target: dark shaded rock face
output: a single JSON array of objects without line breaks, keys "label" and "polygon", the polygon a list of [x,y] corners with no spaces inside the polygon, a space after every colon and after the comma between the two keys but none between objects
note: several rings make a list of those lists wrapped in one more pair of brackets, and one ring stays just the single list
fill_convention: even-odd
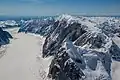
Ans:
[{"label": "dark shaded rock face", "polygon": [[[115,48],[114,46],[115,46],[112,42],[112,38],[114,35],[115,37],[117,32],[110,31],[107,29],[102,29],[106,26],[103,26],[103,24],[108,25],[104,23],[103,23],[101,27],[100,25],[98,26],[93,20],[92,23],[87,21],[87,24],[85,24],[85,23],[87,19],[83,19],[72,16],[64,16],[63,14],[63,16],[56,20],[56,21],[53,26],[53,32],[47,36],[45,42],[43,46],[43,57],[52,56],[54,56],[54,58],[51,63],[48,76],[49,77],[56,80],[112,80],[111,77],[111,58],[114,58],[110,56],[113,55],[115,55],[115,50],[117,49],[118,53],[116,53],[117,56],[119,53],[119,49]],[[106,35],[107,33],[105,32],[113,33],[112,34]],[[88,24],[93,24],[96,26],[86,25]],[[115,27],[114,30],[116,29]]]},{"label": "dark shaded rock face", "polygon": [[113,41],[112,40],[113,45],[111,46],[110,51],[111,54],[113,59],[119,61],[120,61],[120,47],[118,46],[119,44],[118,45]]},{"label": "dark shaded rock face", "polygon": [[43,35],[44,36],[49,35],[47,34],[51,34],[50,33],[53,29],[52,25],[53,25],[55,21],[54,18],[50,17],[46,19],[40,19],[30,20],[23,23],[22,23],[21,27],[18,32],[25,32],[25,33],[29,32]]},{"label": "dark shaded rock face", "polygon": [[69,55],[68,57],[68,52],[67,54],[64,48],[62,48],[62,50],[61,48],[59,52],[58,50],[58,55],[56,55],[52,62],[50,66],[48,77],[52,77],[53,79],[60,80],[64,80],[62,79],[67,80],[78,80],[83,77],[81,76],[84,76],[84,73],[76,66],[75,62],[71,61]]},{"label": "dark shaded rock face", "polygon": [[3,31],[1,27],[0,30],[0,46],[3,45],[10,43],[9,42],[9,38],[13,38],[12,37],[7,31]]},{"label": "dark shaded rock face", "polygon": [[[64,41],[67,37],[68,38],[72,41],[74,41],[80,36],[86,32],[82,26],[80,26],[82,25],[78,23],[68,24],[68,26],[66,21],[61,21],[58,25],[52,25],[57,27],[56,28],[51,35],[47,36],[46,41],[45,39],[45,43],[43,47],[44,48],[43,51],[43,57],[46,56],[47,56],[47,54],[51,55],[55,54],[57,50],[61,47],[61,45]],[[58,20],[57,22],[59,22]]]},{"label": "dark shaded rock face", "polygon": [[81,36],[76,40],[74,44],[78,46],[84,46],[86,44],[90,45],[89,48],[94,49],[95,48],[99,48],[97,49],[102,48],[104,48],[104,46],[107,42],[106,41],[107,36],[101,33],[97,33],[87,32]]},{"label": "dark shaded rock face", "polygon": [[[67,50],[66,52],[64,48],[63,51],[59,52],[58,55],[56,55],[52,62],[50,66],[48,77],[49,77],[56,80],[79,80],[81,79],[86,80],[90,80],[88,79],[93,80],[93,79],[96,80],[110,80],[108,73],[109,74],[110,74],[111,64],[111,59],[109,55],[107,54],[94,51],[87,51],[86,53],[79,53],[84,55],[82,55],[83,60],[86,62],[85,65],[83,61],[79,59],[79,62],[78,59],[71,59],[67,52]],[[101,65],[100,64],[100,63],[97,63],[97,61],[100,61],[101,63]],[[87,71],[86,67],[87,67],[90,69]],[[94,54],[92,55],[85,55],[87,54]],[[89,71],[90,70],[93,70],[94,72]],[[96,77],[97,78],[92,78],[92,77]],[[84,52],[84,50],[80,50],[82,51]],[[99,73],[97,72],[102,71]],[[100,66],[102,65],[104,66]],[[97,74],[94,74],[95,73]]]}]

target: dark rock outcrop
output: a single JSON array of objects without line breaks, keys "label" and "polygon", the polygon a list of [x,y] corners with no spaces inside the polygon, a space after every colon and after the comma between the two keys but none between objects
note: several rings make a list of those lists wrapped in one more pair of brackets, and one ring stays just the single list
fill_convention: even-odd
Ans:
[{"label": "dark rock outcrop", "polygon": [[[112,45],[109,50],[110,50],[110,53],[113,59],[117,61],[120,61],[120,45],[119,47],[120,44],[118,43],[114,40],[112,41]],[[119,40],[118,38],[117,40]]]},{"label": "dark rock outcrop", "polygon": [[52,31],[54,32],[50,34],[52,35],[47,36],[46,41],[45,39],[45,43],[43,47],[44,48],[43,51],[43,57],[48,54],[51,55],[55,53],[53,52],[57,53],[55,52],[59,49],[66,38],[69,37],[70,40],[73,41],[74,41],[80,36],[86,32],[84,29],[84,27],[82,27],[82,25],[78,23],[69,24],[68,25],[66,21],[60,21],[62,22],[58,21],[56,22],[61,22],[57,25],[55,25],[56,27],[54,31]]},{"label": "dark rock outcrop", "polygon": [[7,31],[3,31],[1,27],[0,30],[0,46],[3,45],[10,43],[9,42],[9,38],[13,38],[12,37]]},{"label": "dark rock outcrop", "polygon": [[[72,16],[66,15],[62,15],[57,19],[55,23],[57,25],[53,25],[55,29],[54,29],[52,33],[47,36],[45,42],[43,46],[43,57],[52,56],[56,57],[52,60],[50,67],[48,77],[51,77],[52,79],[59,80],[100,80],[111,80],[111,55],[109,49],[112,45],[112,43],[111,36],[106,35],[104,32],[102,32],[101,28],[94,26],[85,25],[86,18],[82,24],[83,19],[82,21],[81,18],[79,18]],[[95,22],[94,24],[96,24]]]}]

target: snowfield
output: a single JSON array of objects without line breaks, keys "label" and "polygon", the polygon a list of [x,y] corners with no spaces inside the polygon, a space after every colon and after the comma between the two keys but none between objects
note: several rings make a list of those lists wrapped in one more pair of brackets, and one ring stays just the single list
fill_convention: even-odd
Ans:
[{"label": "snowfield", "polygon": [[13,38],[8,46],[7,50],[4,54],[4,55],[0,60],[0,80],[47,80],[46,75],[48,68],[49,63],[51,58],[45,59],[45,60],[40,57],[40,55],[39,55],[42,49],[43,41],[44,43],[44,38],[40,36],[35,36],[31,34],[17,33],[18,29],[19,28],[13,28],[15,29],[10,29],[6,30],[8,31],[12,34]]},{"label": "snowfield", "polygon": [[112,80],[120,80],[120,62],[116,61],[113,61],[112,64],[112,68],[111,66],[112,70]]}]

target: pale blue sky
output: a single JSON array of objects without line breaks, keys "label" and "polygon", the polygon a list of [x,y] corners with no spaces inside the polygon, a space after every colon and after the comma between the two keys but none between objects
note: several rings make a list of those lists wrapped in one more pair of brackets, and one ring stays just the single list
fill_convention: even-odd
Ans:
[{"label": "pale blue sky", "polygon": [[120,15],[120,0],[0,0],[0,15],[4,15],[17,16],[33,16],[54,15],[59,14],[66,13],[74,15]]}]

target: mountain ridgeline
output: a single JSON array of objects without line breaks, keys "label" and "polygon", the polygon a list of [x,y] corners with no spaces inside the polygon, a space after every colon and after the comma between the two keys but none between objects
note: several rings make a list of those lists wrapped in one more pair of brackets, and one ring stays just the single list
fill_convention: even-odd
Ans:
[{"label": "mountain ridgeline", "polygon": [[111,17],[89,17],[73,16],[64,14],[56,18],[50,18],[39,20],[40,19],[35,20],[31,20],[24,22],[24,23],[20,29],[19,32],[29,32],[36,33],[42,35],[46,37],[45,42],[43,46],[43,58],[45,58],[49,56],[54,56],[54,58],[51,63],[49,67],[49,70],[48,77],[57,80],[112,80],[111,75],[111,67],[112,59],[118,61],[120,61],[120,44],[117,44],[116,39],[120,38],[120,20],[119,18]]}]

